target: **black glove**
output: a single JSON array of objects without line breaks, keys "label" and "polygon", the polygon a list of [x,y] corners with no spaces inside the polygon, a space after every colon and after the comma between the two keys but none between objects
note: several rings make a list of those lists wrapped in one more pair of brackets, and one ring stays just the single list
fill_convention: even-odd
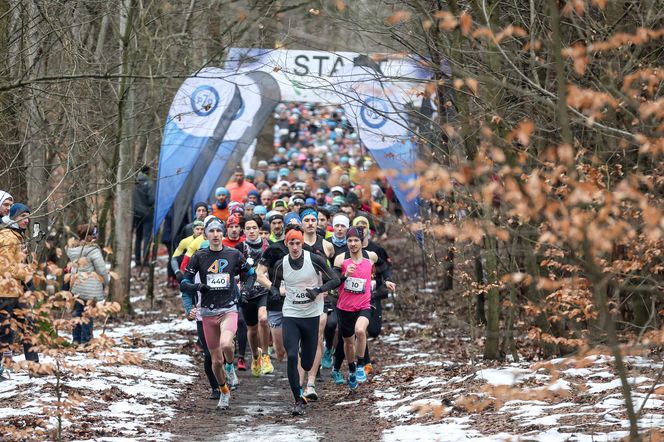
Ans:
[{"label": "black glove", "polygon": [[270,290],[270,299],[275,302],[279,302],[281,299],[281,294],[279,288],[273,285],[272,285],[269,290]]},{"label": "black glove", "polygon": [[184,275],[183,274],[181,271],[177,271],[175,274],[175,277],[179,283],[181,283]]},{"label": "black glove", "polygon": [[249,301],[249,294],[248,292],[243,290],[240,294],[240,304],[247,304]]},{"label": "black glove", "polygon": [[371,299],[374,300],[379,299],[377,300],[387,299],[388,297],[389,291],[386,285],[382,284],[377,287],[376,288]]},{"label": "black glove", "polygon": [[318,288],[311,289],[307,288],[305,292],[308,299],[312,300],[311,301],[315,300],[320,293],[320,289]]},{"label": "black glove", "polygon": [[207,285],[202,283],[198,283],[197,286],[197,292],[198,290],[201,294],[205,294],[209,292],[210,291],[210,287]]}]

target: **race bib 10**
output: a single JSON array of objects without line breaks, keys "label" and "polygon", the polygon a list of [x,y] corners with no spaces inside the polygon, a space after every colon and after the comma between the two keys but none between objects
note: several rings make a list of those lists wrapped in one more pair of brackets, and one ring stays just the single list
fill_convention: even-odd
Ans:
[{"label": "race bib 10", "polygon": [[366,281],[365,279],[352,277],[348,277],[344,284],[344,289],[348,292],[359,294],[364,294]]}]

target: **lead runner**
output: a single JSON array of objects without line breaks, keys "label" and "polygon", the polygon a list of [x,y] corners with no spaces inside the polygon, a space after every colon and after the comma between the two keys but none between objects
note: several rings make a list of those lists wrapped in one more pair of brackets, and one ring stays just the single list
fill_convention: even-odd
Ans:
[{"label": "lead runner", "polygon": [[[255,281],[255,273],[240,251],[222,245],[223,223],[217,218],[212,218],[205,224],[205,234],[209,242],[209,248],[196,252],[189,261],[181,284],[182,290],[196,296],[197,292],[202,293],[201,312],[205,339],[212,358],[212,368],[220,386],[221,393],[217,409],[225,409],[229,408],[230,392],[227,383],[227,377],[232,389],[237,383],[237,377],[233,369],[234,351],[234,336],[237,330],[238,304],[237,295],[239,291],[235,282],[235,275],[246,275],[246,285],[251,288]],[[201,283],[193,283],[196,273],[200,276]],[[224,359],[227,363],[224,368]]]}]

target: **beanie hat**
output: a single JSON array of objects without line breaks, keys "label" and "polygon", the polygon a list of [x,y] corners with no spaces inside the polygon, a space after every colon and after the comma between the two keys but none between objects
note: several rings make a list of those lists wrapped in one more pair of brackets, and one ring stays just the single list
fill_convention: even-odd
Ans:
[{"label": "beanie hat", "polygon": [[349,226],[350,222],[348,218],[345,214],[336,214],[333,219],[332,226],[341,225],[345,226],[347,229]]},{"label": "beanie hat", "polygon": [[8,199],[12,199],[13,201],[13,198],[8,192],[0,190],[0,205],[1,205]]},{"label": "beanie hat", "polygon": [[348,238],[352,237],[356,237],[360,239],[361,242],[364,238],[364,234],[362,229],[358,227],[352,227],[347,231],[346,236]]},{"label": "beanie hat", "polygon": [[352,224],[352,226],[357,226],[360,222],[364,222],[368,227],[370,224],[367,218],[363,216],[357,216],[353,219]]},{"label": "beanie hat", "polygon": [[241,203],[237,203],[229,206],[229,214],[233,215],[236,214],[240,216],[244,215],[244,207]]},{"label": "beanie hat", "polygon": [[205,202],[196,202],[194,206],[194,211],[195,211],[200,207],[204,207],[207,211],[208,209],[208,204]]},{"label": "beanie hat", "polygon": [[199,220],[194,220],[192,224],[192,228],[200,227],[204,227],[205,225],[205,223],[203,221]]},{"label": "beanie hat", "polygon": [[295,220],[297,224],[301,224],[301,220],[299,215],[294,212],[290,212],[284,216],[284,224],[287,225],[291,224],[292,221]]},{"label": "beanie hat", "polygon": [[346,199],[342,196],[334,196],[336,197],[332,198],[332,205],[341,205],[345,203],[346,201]]},{"label": "beanie hat", "polygon": [[239,225],[240,223],[240,217],[237,213],[235,213],[231,215],[227,218],[226,224],[229,228],[232,225]]},{"label": "beanie hat", "polygon": [[268,211],[267,218],[268,222],[270,223],[275,220],[279,219],[283,221],[284,219],[284,217],[280,212],[276,211],[270,211],[269,213]]},{"label": "beanie hat", "polygon": [[225,235],[225,228],[223,222],[218,218],[214,217],[210,219],[205,223],[205,232],[206,236],[210,234],[208,233],[213,229],[217,229],[221,230],[223,235]]},{"label": "beanie hat", "polygon": [[270,226],[268,222],[266,221],[264,221],[260,227],[260,229],[261,231],[270,232]]},{"label": "beanie hat", "polygon": [[266,215],[267,213],[267,208],[261,205],[259,205],[254,207],[254,214],[261,215]]},{"label": "beanie hat", "polygon": [[254,196],[258,198],[260,198],[260,192],[257,191],[259,190],[256,190],[253,189],[248,192],[248,196]]},{"label": "beanie hat", "polygon": [[10,210],[9,215],[10,218],[15,220],[18,216],[24,213],[31,213],[31,211],[27,205],[20,203],[16,203],[11,206]]},{"label": "beanie hat", "polygon": [[287,243],[292,240],[295,239],[299,239],[297,240],[303,241],[303,233],[300,231],[296,229],[291,229],[286,233],[285,238],[285,242]]},{"label": "beanie hat", "polygon": [[218,187],[215,192],[216,197],[217,196],[224,195],[227,197],[231,196],[230,195],[230,192],[224,187]]}]

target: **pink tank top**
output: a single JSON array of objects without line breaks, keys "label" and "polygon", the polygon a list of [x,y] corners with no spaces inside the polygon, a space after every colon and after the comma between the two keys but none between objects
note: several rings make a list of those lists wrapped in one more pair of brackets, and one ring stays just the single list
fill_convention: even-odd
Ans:
[{"label": "pink tank top", "polygon": [[[346,311],[358,311],[371,308],[371,287],[372,269],[373,265],[371,260],[363,257],[361,263],[354,263],[356,267],[355,271],[342,283],[339,292],[339,296],[337,304],[337,308]],[[353,262],[350,257],[342,262],[342,275],[345,274],[346,270]]]}]

